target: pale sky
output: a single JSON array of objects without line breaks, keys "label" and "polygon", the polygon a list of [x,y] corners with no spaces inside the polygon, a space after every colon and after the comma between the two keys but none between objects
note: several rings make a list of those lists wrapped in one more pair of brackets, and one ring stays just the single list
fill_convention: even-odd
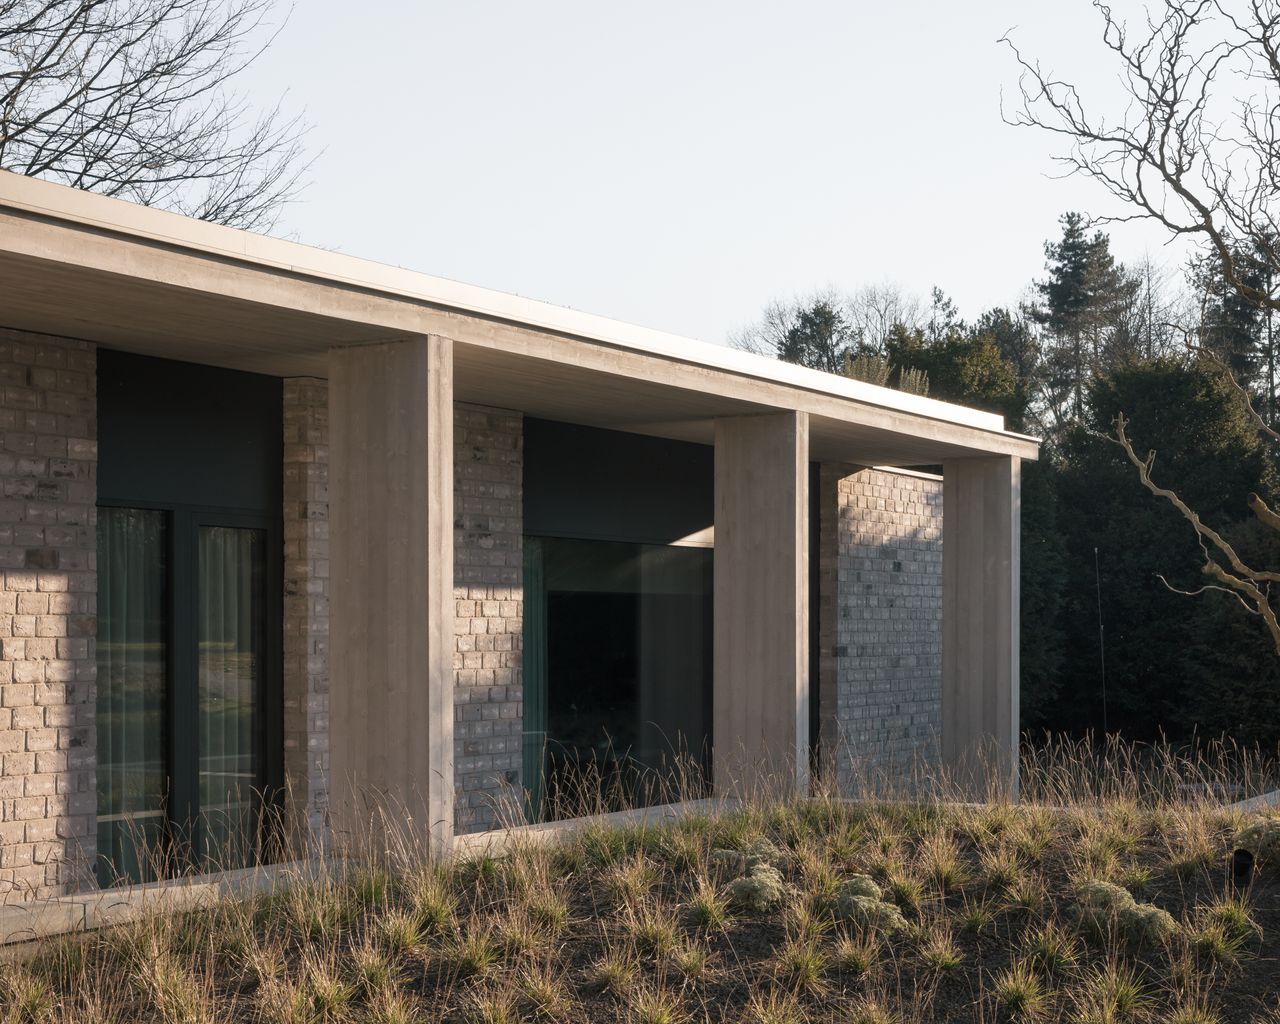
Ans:
[{"label": "pale sky", "polygon": [[[1006,30],[1047,65],[1099,90],[1111,89],[1115,74],[1099,45],[1098,17],[1085,0],[973,0],[969,2],[600,2],[485,0],[299,0],[285,31],[247,82],[257,103],[287,91],[285,107],[305,110],[319,156],[303,201],[287,210],[276,230],[311,244],[714,342],[756,316],[767,300],[821,287],[893,281],[921,295],[940,284],[970,319],[988,305],[1013,303],[1043,266],[1042,244],[1066,209],[1106,212],[1104,193],[1084,179],[1055,180],[1048,135],[1002,124],[998,102],[1016,87],[1017,66],[997,40]],[[1113,229],[1116,255],[1180,262],[1151,228]]]}]

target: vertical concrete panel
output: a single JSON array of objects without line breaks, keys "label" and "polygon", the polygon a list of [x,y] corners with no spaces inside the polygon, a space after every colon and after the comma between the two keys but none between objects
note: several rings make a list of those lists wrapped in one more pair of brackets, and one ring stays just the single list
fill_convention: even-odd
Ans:
[{"label": "vertical concrete panel", "polygon": [[453,453],[452,348],[448,339],[425,337],[396,343],[333,350],[330,355],[331,680],[330,685],[331,807],[338,840],[359,838],[379,812],[440,852],[449,845],[453,831]]},{"label": "vertical concrete panel", "polygon": [[1007,457],[954,459],[944,462],[943,631],[942,753],[944,765],[958,784],[979,796],[985,787],[1016,796],[1017,774],[1019,678],[1020,459]]},{"label": "vertical concrete panel", "polygon": [[289,824],[300,841],[310,842],[322,836],[328,803],[329,567],[328,474],[328,384],[321,378],[289,378],[283,385],[283,484],[284,584],[283,635],[284,765],[289,800]]},{"label": "vertical concrete panel", "polygon": [[808,420],[804,412],[720,419],[716,423],[715,496],[713,781],[718,794],[806,791],[808,782],[809,674],[808,627]]}]

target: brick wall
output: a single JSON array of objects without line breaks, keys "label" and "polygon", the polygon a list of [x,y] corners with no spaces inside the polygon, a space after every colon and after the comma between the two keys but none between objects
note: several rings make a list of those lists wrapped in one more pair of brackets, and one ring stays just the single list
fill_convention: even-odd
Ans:
[{"label": "brick wall", "polygon": [[520,787],[523,712],[522,693],[523,422],[520,413],[460,404],[455,407],[455,589],[457,624],[455,634],[455,828],[461,834],[509,822],[517,809],[510,804]]},{"label": "brick wall", "polygon": [[95,351],[91,345],[0,329],[0,700],[0,904],[61,894],[92,886],[96,825],[95,731],[96,539],[96,467]]},{"label": "brick wall", "polygon": [[328,800],[328,675],[329,583],[328,486],[328,381],[311,378],[290,378],[283,383],[283,471],[284,599],[283,618],[284,762],[293,824],[302,830],[302,837],[322,835]]},{"label": "brick wall", "polygon": [[940,477],[824,464],[820,479],[820,662],[821,738],[825,762],[834,761],[841,790],[850,792],[860,783],[903,782],[914,769],[936,763],[941,722],[942,484]]}]

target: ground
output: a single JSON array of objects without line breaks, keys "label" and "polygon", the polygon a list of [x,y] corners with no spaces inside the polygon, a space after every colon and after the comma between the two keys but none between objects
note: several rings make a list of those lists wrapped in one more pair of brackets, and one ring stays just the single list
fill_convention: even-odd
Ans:
[{"label": "ground", "polygon": [[[402,861],[381,867],[348,865],[331,876],[247,903],[228,902],[204,914],[157,920],[54,945],[0,975],[3,1021],[321,1022],[516,1021],[758,1022],[1075,1021],[1265,1022],[1280,1024],[1280,823],[1206,803],[1117,799],[1069,806],[900,802],[871,804],[820,799],[735,807],[651,827],[589,827],[558,845],[519,845],[504,857],[474,857],[443,865]],[[1259,853],[1257,873],[1229,880],[1231,852],[1243,842]]]}]

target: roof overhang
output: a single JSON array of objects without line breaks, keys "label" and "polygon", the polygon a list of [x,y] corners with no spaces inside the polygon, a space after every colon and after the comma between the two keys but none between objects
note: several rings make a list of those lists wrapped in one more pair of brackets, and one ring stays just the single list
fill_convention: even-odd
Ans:
[{"label": "roof overhang", "polygon": [[0,327],[88,340],[123,350],[285,376],[326,376],[330,348],[383,342],[423,333],[451,337],[455,344],[455,393],[459,400],[519,410],[529,415],[710,443],[717,417],[794,410],[809,412],[813,457],[889,465],[922,465],[957,457],[998,454],[1037,458],[1038,441],[1006,431],[998,416],[534,301],[207,223],[0,171]]}]

